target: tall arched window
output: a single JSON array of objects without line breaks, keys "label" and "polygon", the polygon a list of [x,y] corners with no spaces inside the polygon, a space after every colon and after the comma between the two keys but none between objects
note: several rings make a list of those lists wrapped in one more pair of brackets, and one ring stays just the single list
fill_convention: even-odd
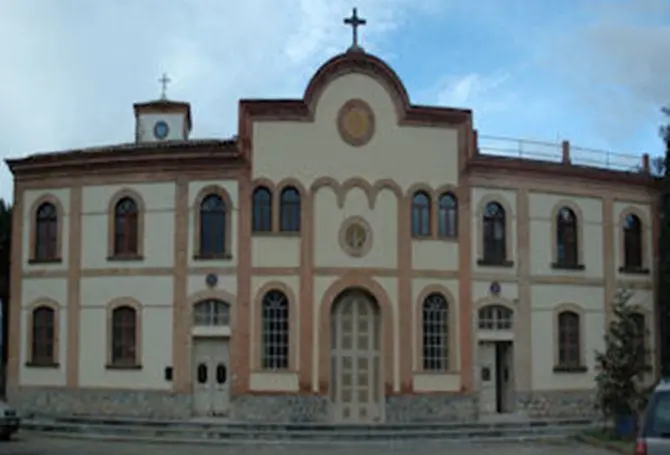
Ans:
[{"label": "tall arched window", "polygon": [[287,187],[282,190],[280,197],[280,230],[283,232],[300,232],[301,216],[301,201],[300,194],[296,188],[292,187]]},{"label": "tall arched window", "polygon": [[415,237],[427,237],[431,235],[431,198],[425,191],[419,191],[414,194],[412,200],[412,221],[412,235]]},{"label": "tall arched window", "polygon": [[199,252],[201,256],[208,257],[206,256],[215,257],[227,253],[226,236],[228,209],[224,200],[219,194],[210,194],[205,197],[200,204],[200,223]]},{"label": "tall arched window", "polygon": [[255,232],[268,232],[272,231],[272,193],[267,187],[261,186],[254,189],[253,196],[252,230]]},{"label": "tall arched window", "polygon": [[577,218],[574,211],[568,207],[563,207],[557,212],[556,227],[557,256],[556,260],[558,266],[576,267],[579,261],[578,254],[578,233]]},{"label": "tall arched window", "polygon": [[50,365],[55,363],[55,312],[53,308],[46,306],[39,306],[32,311],[32,333],[31,362],[36,365]]},{"label": "tall arched window", "polygon": [[115,308],[112,312],[111,331],[111,361],[113,366],[133,366],[138,364],[137,353],[137,318],[138,316],[136,310],[132,307],[123,305]]},{"label": "tall arched window", "polygon": [[573,311],[566,310],[558,314],[558,359],[559,367],[568,368],[576,368],[581,366],[581,354],[580,319],[579,314]]},{"label": "tall arched window", "polygon": [[115,219],[114,226],[115,231],[114,236],[114,254],[119,256],[128,255],[134,255],[138,253],[138,220],[139,212],[137,204],[135,200],[129,197],[122,197],[116,204],[114,208],[114,215]]},{"label": "tall arched window", "polygon": [[271,290],[264,295],[262,302],[262,310],[261,314],[262,320],[261,328],[262,346],[262,368],[272,370],[285,369],[289,368],[289,303],[287,297],[283,292],[276,290]]},{"label": "tall arched window", "polygon": [[438,204],[439,213],[438,214],[438,232],[440,237],[453,238],[457,237],[458,233],[458,213],[457,200],[454,194],[448,192],[442,194],[439,199]]},{"label": "tall arched window", "polygon": [[58,214],[56,206],[50,202],[45,202],[40,205],[37,210],[35,216],[35,244],[34,259],[40,261],[58,260]]},{"label": "tall arched window", "polygon": [[643,268],[643,255],[642,232],[642,224],[640,218],[636,215],[631,213],[626,216],[623,228],[624,244],[624,269],[633,270]]},{"label": "tall arched window", "polygon": [[500,265],[505,263],[507,259],[506,230],[506,216],[505,211],[501,204],[497,202],[490,202],[486,204],[483,216],[483,262],[486,264]]},{"label": "tall arched window", "polygon": [[446,299],[443,295],[436,293],[432,293],[426,297],[423,303],[422,313],[423,335],[423,366],[424,370],[433,371],[444,371],[448,370],[449,350],[448,341],[449,337],[448,316],[448,303]]}]

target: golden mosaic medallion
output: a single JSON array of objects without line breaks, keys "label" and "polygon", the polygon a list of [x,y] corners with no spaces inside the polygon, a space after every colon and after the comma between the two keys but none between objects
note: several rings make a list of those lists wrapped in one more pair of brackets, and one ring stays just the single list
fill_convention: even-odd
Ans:
[{"label": "golden mosaic medallion", "polygon": [[340,227],[339,238],[339,242],[342,249],[351,256],[356,257],[360,257],[368,253],[372,246],[372,231],[370,226],[361,216],[353,216],[345,220]]},{"label": "golden mosaic medallion", "polygon": [[338,127],[340,135],[345,142],[353,146],[362,146],[368,143],[371,139],[374,133],[375,123],[374,113],[368,104],[356,98],[345,103],[340,110],[338,117]]}]

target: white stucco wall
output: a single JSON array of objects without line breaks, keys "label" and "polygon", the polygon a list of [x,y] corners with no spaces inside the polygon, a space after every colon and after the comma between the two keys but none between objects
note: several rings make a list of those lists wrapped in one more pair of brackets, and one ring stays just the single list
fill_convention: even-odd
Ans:
[{"label": "white stucco wall", "polygon": [[[139,139],[143,142],[158,142],[166,140],[181,140],[185,139],[184,132],[186,117],[183,113],[158,113],[152,114],[146,113],[140,115],[138,121],[138,126]],[[163,139],[157,139],[154,135],[154,127],[157,121],[163,121],[167,123],[169,129],[167,137]]]},{"label": "white stucco wall", "polygon": [[[318,176],[330,176],[341,182],[353,176],[359,176],[372,182],[381,179],[393,179],[405,189],[415,182],[423,182],[435,186],[458,181],[457,150],[457,133],[455,129],[422,127],[398,126],[395,107],[389,94],[379,82],[363,74],[353,73],[338,77],[326,87],[318,99],[314,123],[298,122],[255,122],[254,127],[254,177],[266,177],[274,180],[278,177],[295,177],[307,187]],[[370,142],[363,147],[352,147],[341,140],[337,128],[337,114],[342,105],[347,101],[354,98],[366,101],[374,111],[376,128],[375,134]]]},{"label": "white stucco wall", "polygon": [[[106,387],[130,389],[171,389],[172,384],[164,379],[164,367],[172,365],[173,326],[172,305],[173,279],[169,276],[164,277],[121,277],[83,278],[81,285],[81,307],[80,330],[81,342],[79,348],[79,383],[81,387]],[[108,356],[107,305],[111,300],[130,296],[142,304],[141,319],[142,328],[141,347],[141,358],[142,370],[109,370],[105,368]]]},{"label": "white stucco wall", "polygon": [[300,267],[300,248],[301,240],[299,236],[291,237],[257,236],[253,236],[251,244],[252,264],[255,267]]},{"label": "white stucco wall", "polygon": [[[397,207],[398,203],[395,195],[391,192],[385,190],[379,194],[374,210],[370,210],[367,197],[363,191],[358,188],[352,189],[348,192],[343,209],[338,208],[335,193],[329,188],[321,188],[317,193],[315,199],[315,262],[317,267],[370,267],[393,268],[397,267]],[[372,239],[372,248],[365,256],[353,258],[340,247],[339,234],[343,222],[351,216],[359,216],[365,219],[370,226]]]},{"label": "white stucco wall", "polygon": [[[159,267],[171,267],[174,262],[174,255],[175,187],[174,183],[145,183],[147,184],[91,186],[85,187],[82,191],[82,268],[87,269],[135,267],[136,268]],[[140,261],[108,261],[109,209],[110,200],[122,189],[129,189],[139,194],[144,202],[144,259]]]},{"label": "white stucco wall", "polygon": [[[259,121],[254,124],[254,157],[253,176],[267,178],[275,182],[291,177],[298,179],[307,190],[317,178],[327,176],[341,183],[353,177],[360,177],[371,185],[382,179],[394,180],[405,193],[414,183],[425,183],[435,188],[447,184],[456,185],[458,180],[458,133],[452,128],[398,126],[397,110],[388,92],[379,82],[368,76],[356,73],[338,77],[326,87],[318,100],[314,122],[277,122]],[[359,188],[351,188],[346,195],[343,209],[337,206],[337,198],[332,189],[324,186],[317,193],[314,200],[316,265],[322,267],[375,267],[392,268],[397,266],[397,222],[398,198],[391,190],[382,190],[377,197],[374,209],[370,209],[367,195]],[[337,114],[342,105],[353,98],[365,100],[375,114],[375,134],[369,143],[361,147],[353,147],[342,141],[337,128]],[[342,251],[338,243],[338,234],[342,221],[353,215],[361,216],[371,225],[374,243],[372,250],[363,257],[354,259]],[[258,266],[292,266],[299,257],[298,243],[290,240],[268,239],[260,237],[253,240],[253,265]],[[416,268],[455,268],[457,248],[449,242],[414,242],[413,253]]]},{"label": "white stucco wall", "polygon": [[[602,350],[604,346],[605,323],[604,300],[604,288],[599,286],[571,285],[532,285],[531,292],[532,312],[531,316],[532,382],[534,390],[570,390],[589,389],[594,387],[595,369],[595,350]],[[554,372],[558,339],[555,329],[556,308],[562,304],[574,304],[582,310],[583,328],[581,348],[587,372],[566,373],[562,372],[558,373]]]},{"label": "white stucco wall", "polygon": [[[188,276],[187,283],[187,295],[192,296],[201,292],[209,292],[210,290],[206,283],[206,273],[192,273]],[[234,274],[216,274],[218,278],[218,282],[212,291],[222,290],[233,296],[237,296],[237,276]],[[232,301],[227,303],[232,304]]]},{"label": "white stucco wall", "polygon": [[[603,276],[604,272],[603,261],[604,257],[603,244],[603,212],[601,200],[594,198],[587,198],[573,197],[553,194],[531,193],[529,197],[530,237],[530,274],[535,275],[548,275],[567,276],[572,275],[595,278]],[[550,266],[556,260],[552,255],[552,251],[556,242],[555,224],[553,218],[555,208],[564,206],[563,201],[567,201],[581,209],[582,218],[578,219],[579,227],[578,241],[583,252],[582,263],[584,270],[557,270]]]}]

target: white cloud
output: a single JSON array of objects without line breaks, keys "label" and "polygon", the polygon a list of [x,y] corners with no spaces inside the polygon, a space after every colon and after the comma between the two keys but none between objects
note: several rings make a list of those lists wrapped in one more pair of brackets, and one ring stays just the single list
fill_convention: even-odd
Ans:
[{"label": "white cloud", "polygon": [[503,91],[503,86],[510,78],[510,73],[502,72],[487,76],[480,74],[472,73],[459,77],[450,77],[444,80],[438,87],[437,100],[437,104],[447,106],[467,108],[472,108],[476,106],[478,111],[496,110],[504,106],[499,96]]},{"label": "white cloud", "polygon": [[[112,0],[47,2],[42,0],[0,1],[0,53],[3,59],[0,75],[0,147],[2,158],[73,147],[131,141],[133,136],[132,102],[153,99],[159,95],[158,77],[166,71],[173,80],[167,93],[171,98],[190,101],[194,111],[194,137],[233,135],[236,124],[237,102],[240,97],[283,97],[300,95],[309,76],[327,58],[347,48],[351,34],[342,23],[342,18],[350,13],[355,0],[245,0],[241,1],[189,0],[122,2]],[[391,33],[402,25],[408,12],[434,14],[444,3],[437,0],[358,0],[356,5],[368,24],[360,33],[364,47],[372,52],[383,47]],[[3,165],[0,170],[0,197],[11,197],[11,175]]]},{"label": "white cloud", "polygon": [[602,1],[590,3],[590,19],[542,43],[543,47],[537,50],[542,55],[545,68],[552,70],[575,96],[576,108],[590,112],[594,127],[612,143],[617,143],[643,130],[648,131],[662,119],[659,113],[660,106],[670,104],[670,85],[667,78],[670,73],[670,2],[663,0],[636,0],[632,2]]}]

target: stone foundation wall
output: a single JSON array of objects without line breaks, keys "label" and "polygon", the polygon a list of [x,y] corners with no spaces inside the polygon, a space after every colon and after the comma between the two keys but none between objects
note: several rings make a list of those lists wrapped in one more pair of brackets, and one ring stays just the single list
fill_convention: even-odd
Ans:
[{"label": "stone foundation wall", "polygon": [[516,400],[517,410],[525,413],[530,417],[542,418],[573,417],[592,417],[598,414],[595,408],[595,390],[577,390],[573,391],[547,391],[517,392],[517,398]]},{"label": "stone foundation wall", "polygon": [[[246,395],[233,399],[232,406],[232,416],[234,420],[266,422],[330,422],[328,397],[318,396],[255,395]],[[444,394],[426,394],[424,395],[390,396],[385,399],[386,422],[424,422],[471,421],[476,419],[477,402],[475,397],[466,395]]]},{"label": "stone foundation wall", "polygon": [[461,421],[472,421],[477,419],[478,401],[476,395],[454,394],[419,394],[417,395],[393,396],[386,398],[386,421],[390,423],[407,422],[438,422]]},{"label": "stone foundation wall", "polygon": [[233,398],[231,404],[231,416],[233,420],[239,421],[262,422],[326,422],[330,421],[329,412],[329,401],[328,397],[312,395],[281,395],[246,395]]},{"label": "stone foundation wall", "polygon": [[[192,415],[192,396],[163,391],[96,390],[83,389],[75,390],[51,388],[30,387],[7,391],[9,403],[23,415],[37,414],[115,416],[166,419],[189,419]],[[236,421],[263,422],[330,422],[329,397],[309,395],[277,395],[246,395],[231,398],[231,418]],[[478,419],[478,399],[476,394],[418,394],[385,397],[385,419],[388,423],[471,421]],[[594,406],[596,393],[592,390],[572,391],[537,391],[517,393],[516,412],[535,418],[570,417],[589,417],[598,416]]]},{"label": "stone foundation wall", "polygon": [[190,395],[180,395],[169,392],[157,391],[99,390],[81,389],[77,390],[31,387],[8,391],[8,402],[23,415],[38,414],[114,416],[137,417],[164,419],[180,419],[189,418],[192,413],[192,400]]}]

